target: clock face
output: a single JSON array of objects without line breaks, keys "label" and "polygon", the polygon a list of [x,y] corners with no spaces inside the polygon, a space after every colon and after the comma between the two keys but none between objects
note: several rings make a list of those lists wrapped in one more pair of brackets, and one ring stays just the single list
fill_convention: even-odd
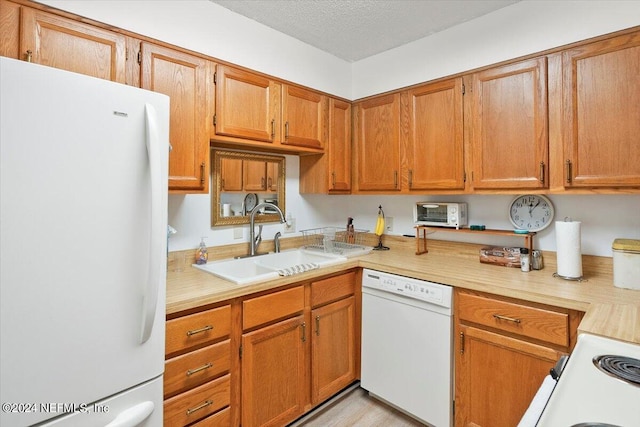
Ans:
[{"label": "clock face", "polygon": [[554,209],[552,203],[547,197],[540,195],[521,195],[514,199],[511,204],[509,210],[509,217],[512,224],[518,229],[533,231],[539,231],[544,229],[550,225],[553,220],[554,214]]}]

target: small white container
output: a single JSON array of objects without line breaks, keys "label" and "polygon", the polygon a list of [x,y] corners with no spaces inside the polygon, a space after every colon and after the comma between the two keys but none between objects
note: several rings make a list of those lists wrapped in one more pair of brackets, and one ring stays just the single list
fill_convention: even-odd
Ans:
[{"label": "small white container", "polygon": [[640,290],[640,240],[630,239],[615,239],[612,246],[613,252],[613,279],[615,287],[622,288]]}]

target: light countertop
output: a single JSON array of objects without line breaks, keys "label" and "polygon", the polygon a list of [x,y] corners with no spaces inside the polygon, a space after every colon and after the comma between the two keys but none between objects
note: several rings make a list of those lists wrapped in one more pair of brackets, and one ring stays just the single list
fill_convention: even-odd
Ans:
[{"label": "light countertop", "polygon": [[430,240],[428,244],[429,253],[415,256],[415,239],[385,235],[385,245],[392,247],[390,251],[374,251],[367,255],[350,259],[344,263],[326,267],[308,272],[256,284],[238,285],[187,265],[181,273],[169,270],[167,278],[167,316],[204,306],[303,281],[357,267],[368,268],[473,290],[581,311],[586,313],[578,329],[579,333],[585,332],[640,344],[640,290],[621,289],[613,286],[612,258],[583,255],[583,274],[586,280],[582,282],[569,281],[553,277],[555,270],[555,252],[544,253],[544,270],[523,272],[519,269],[479,263],[479,250],[482,245]]}]

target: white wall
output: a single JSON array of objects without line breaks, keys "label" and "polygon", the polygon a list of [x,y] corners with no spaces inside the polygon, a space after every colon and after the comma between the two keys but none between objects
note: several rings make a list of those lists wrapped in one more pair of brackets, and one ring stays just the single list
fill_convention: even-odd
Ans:
[{"label": "white wall", "polygon": [[38,0],[42,3],[124,29],[259,71],[345,98],[351,98],[351,64],[338,58],[206,0],[129,0],[125,1],[109,0]]},{"label": "white wall", "polygon": [[364,59],[353,64],[352,100],[488,65],[631,27],[640,25],[640,1],[554,1],[524,0],[486,15],[392,50]]},{"label": "white wall", "polygon": [[[450,29],[396,49],[350,64],[207,1],[109,1],[43,0],[46,4],[187,48],[343,97],[353,99],[402,87],[640,24],[640,1],[523,1]],[[348,216],[354,217],[356,228],[373,229],[378,205],[382,204],[386,214],[395,219],[394,234],[413,234],[411,205],[419,200],[465,201],[469,204],[471,223],[483,224],[490,228],[511,228],[506,211],[513,196],[342,196],[300,195],[298,190],[299,164],[297,156],[286,156],[287,194],[286,206],[296,219],[298,230],[324,226],[343,226]],[[583,222],[583,253],[610,256],[612,239],[619,237],[640,239],[640,195],[583,196],[551,195],[559,220],[567,216]],[[243,239],[234,239],[233,227],[210,227],[210,197],[206,195],[171,196],[169,200],[169,221],[179,232],[170,239],[170,250],[196,248],[201,236],[206,236],[208,246],[214,246],[247,241],[248,227],[243,226]],[[481,243],[515,245],[519,241],[436,232],[433,238]],[[535,247],[555,251],[555,235],[552,226],[538,235]],[[264,237],[270,238],[283,227],[275,224],[265,226]]]}]

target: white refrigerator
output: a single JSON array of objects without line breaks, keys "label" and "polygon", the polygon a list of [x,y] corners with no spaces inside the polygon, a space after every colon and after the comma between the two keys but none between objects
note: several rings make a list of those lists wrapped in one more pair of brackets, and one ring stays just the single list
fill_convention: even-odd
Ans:
[{"label": "white refrigerator", "polygon": [[167,178],[169,143],[169,98],[164,95],[56,69],[0,57],[0,183],[1,391],[2,407],[0,425],[10,427],[35,425],[76,426],[162,426],[162,378],[164,366],[166,254],[167,248]]}]

